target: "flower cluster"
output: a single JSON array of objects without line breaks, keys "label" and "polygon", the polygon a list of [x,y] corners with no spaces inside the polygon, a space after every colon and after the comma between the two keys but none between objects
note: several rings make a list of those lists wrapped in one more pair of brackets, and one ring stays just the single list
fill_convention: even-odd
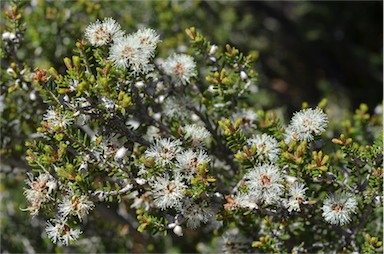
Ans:
[{"label": "flower cluster", "polygon": [[180,147],[181,143],[180,140],[172,140],[168,138],[163,138],[159,139],[156,139],[154,145],[149,148],[145,153],[147,158],[153,158],[155,161],[163,166],[172,163],[173,158],[174,159],[181,149]]},{"label": "flower cluster", "polygon": [[67,246],[70,242],[75,241],[80,237],[78,236],[82,233],[81,231],[77,229],[73,229],[68,226],[65,220],[55,219],[50,220],[52,221],[47,221],[46,231],[48,236],[52,241],[55,244],[59,242]]},{"label": "flower cluster", "polygon": [[63,202],[58,205],[59,213],[63,218],[67,217],[71,214],[76,215],[79,219],[81,221],[84,219],[89,212],[91,210],[95,207],[94,206],[93,202],[89,201],[87,197],[88,196],[82,195],[80,196],[76,195],[72,195],[72,196],[73,197],[65,196],[62,201]]},{"label": "flower cluster", "polygon": [[44,173],[39,175],[35,180],[32,174],[28,174],[28,179],[25,181],[30,188],[24,190],[24,194],[26,198],[30,203],[30,206],[26,210],[30,212],[33,216],[38,214],[41,207],[43,203],[53,198],[51,196],[57,187],[57,183],[55,179],[48,174]]},{"label": "flower cluster", "polygon": [[256,152],[256,156],[257,156],[259,160],[263,161],[268,160],[272,162],[276,162],[280,152],[280,147],[276,139],[273,137],[269,135],[264,133],[265,134],[254,136],[248,140],[248,144],[250,147],[255,146]]},{"label": "flower cluster", "polygon": [[47,125],[48,129],[55,128],[65,128],[73,123],[73,116],[67,112],[61,113],[55,109],[51,107],[47,111],[45,115],[44,113],[43,120],[47,122]]},{"label": "flower cluster", "polygon": [[[351,230],[360,221],[359,228],[369,223],[374,210],[381,205],[382,177],[382,148],[378,143],[361,145],[359,132],[368,133],[379,140],[379,135],[372,133],[380,118],[376,115],[371,117],[365,107],[361,107],[354,116],[356,123],[344,122],[347,134],[328,140],[335,132],[326,113],[326,101],[321,101],[316,108],[305,107],[293,115],[287,127],[283,110],[264,110],[264,105],[258,102],[264,88],[256,86],[257,74],[253,69],[255,56],[241,54],[234,46],[226,45],[223,49],[211,43],[194,28],[186,29],[196,54],[176,53],[160,58],[155,51],[161,42],[159,33],[146,27],[126,34],[115,20],[108,18],[88,25],[85,32],[86,43],[83,39],[76,44],[79,55],[65,59],[66,74],[62,75],[52,68],[47,72],[39,70],[35,73],[34,84],[49,105],[35,139],[27,144],[27,161],[41,173],[35,179],[30,175],[24,194],[31,205],[26,209],[33,215],[39,214],[50,218],[46,224],[46,233],[54,244],[68,245],[80,238],[81,231],[78,227],[86,227],[96,207],[103,211],[103,202],[108,204],[110,215],[123,223],[120,234],[125,234],[128,225],[134,239],[136,231],[147,231],[153,234],[171,232],[179,237],[207,235],[206,243],[217,247],[213,250],[203,244],[194,244],[203,252],[293,252],[297,250],[304,252],[328,251],[342,246],[347,251],[360,251],[361,230]],[[58,86],[46,86],[47,81]],[[358,193],[367,198],[358,199]]]},{"label": "flower cluster", "polygon": [[90,24],[86,29],[85,32],[85,36],[90,43],[95,46],[101,46],[106,45],[120,38],[124,35],[124,33],[121,29],[120,25],[114,20],[111,18],[107,18],[102,21],[102,22],[98,20],[94,23]]},{"label": "flower cluster", "polygon": [[298,182],[295,182],[289,186],[289,198],[286,202],[286,208],[287,206],[289,212],[296,211],[296,212],[300,212],[300,205],[305,202],[305,197],[306,199],[305,192],[308,188],[302,183]]},{"label": "flower cluster", "polygon": [[[81,222],[89,212],[94,208],[94,204],[84,195],[80,196],[73,194],[71,198],[68,196],[64,196],[61,202],[58,206],[58,216],[57,218],[47,222],[46,233],[47,231],[48,236],[54,243],[59,242],[67,246],[72,241],[77,240],[82,231],[70,228],[67,222],[70,215],[74,215],[78,217]],[[24,194],[30,204],[25,210],[30,212],[30,214],[34,216],[38,214],[44,204],[58,200],[57,195],[59,191],[59,184],[55,178],[48,173],[44,173],[33,179],[33,174],[28,174],[29,178],[25,181],[30,188],[24,190]]]},{"label": "flower cluster", "polygon": [[140,29],[136,32],[131,34],[125,35],[120,26],[116,21],[111,18],[107,18],[103,22],[97,21],[88,26],[85,32],[85,36],[92,45],[97,46],[110,45],[110,50],[108,59],[112,61],[116,66],[125,70],[128,69],[134,74],[147,73],[155,67],[149,62],[154,56],[157,45],[159,41],[159,35],[152,29],[144,28],[146,29]]},{"label": "flower cluster", "polygon": [[246,184],[249,189],[249,198],[257,202],[264,202],[267,204],[271,204],[277,202],[280,195],[283,191],[283,185],[281,184],[282,176],[279,168],[274,165],[270,164],[263,165],[257,166],[255,168],[250,170],[245,177],[246,179]]},{"label": "flower cluster", "polygon": [[[156,205],[163,209],[170,207],[180,207],[183,199],[186,193],[187,185],[191,184],[194,178],[200,174],[200,170],[205,168],[209,162],[211,160],[202,147],[198,147],[197,150],[193,150],[194,145],[190,148],[186,149],[182,147],[182,141],[178,139],[174,140],[167,138],[159,138],[154,140],[154,143],[146,150],[145,155],[147,162],[153,161],[155,164],[150,166],[161,168],[161,176],[152,177],[151,181],[152,191]],[[193,132],[200,132],[207,133],[204,128],[197,126],[190,126]],[[148,169],[141,172],[143,174],[148,174]],[[202,144],[203,140],[198,138],[199,144]]]},{"label": "flower cluster", "polygon": [[154,30],[150,29],[141,29],[134,33],[126,36],[121,37],[115,40],[110,49],[110,53],[109,60],[113,61],[116,66],[123,69],[129,69],[133,74],[147,73],[154,68],[150,62],[151,58],[153,58],[156,47],[159,41],[159,37]]},{"label": "flower cluster", "polygon": [[89,200],[87,196],[83,195],[80,196],[69,192],[69,195],[65,195],[58,205],[58,209],[57,218],[53,219],[47,221],[46,230],[48,237],[52,240],[53,244],[57,242],[67,246],[69,243],[77,240],[82,232],[78,229],[74,229],[74,228],[70,226],[69,221],[71,216],[77,216],[80,222],[84,220],[86,216],[94,207],[93,202]]},{"label": "flower cluster", "polygon": [[162,209],[178,207],[185,196],[186,186],[182,179],[182,176],[179,174],[175,174],[172,180],[168,179],[171,177],[169,175],[165,175],[161,177],[157,177],[153,179],[152,187],[152,192],[154,200],[156,206]]},{"label": "flower cluster", "polygon": [[357,206],[358,204],[356,198],[352,194],[348,193],[337,193],[328,195],[324,201],[322,209],[323,211],[323,216],[326,221],[332,224],[336,224],[345,225],[351,221],[350,214],[352,213],[356,213]]},{"label": "flower cluster", "polygon": [[202,150],[194,151],[191,149],[187,149],[189,150],[185,150],[180,153],[176,155],[176,164],[175,171],[177,171],[183,174],[185,178],[190,179],[197,173],[198,173],[198,166],[201,165],[207,164],[211,161],[205,150]]},{"label": "flower cluster", "polygon": [[296,112],[292,118],[290,123],[286,130],[285,141],[288,145],[291,140],[304,141],[313,141],[314,137],[319,135],[324,132],[327,125],[328,121],[327,115],[319,108],[313,109],[310,108],[299,111],[301,112]]},{"label": "flower cluster", "polygon": [[164,72],[172,77],[177,81],[184,85],[190,82],[190,79],[196,76],[197,75],[196,70],[196,64],[191,56],[183,54],[173,54],[168,58],[164,61],[163,66]]},{"label": "flower cluster", "polygon": [[187,125],[183,127],[183,130],[185,133],[184,137],[187,139],[190,139],[192,143],[192,146],[195,147],[199,146],[204,143],[204,140],[210,139],[211,135],[205,128],[200,126],[196,126],[195,124],[192,125]]}]

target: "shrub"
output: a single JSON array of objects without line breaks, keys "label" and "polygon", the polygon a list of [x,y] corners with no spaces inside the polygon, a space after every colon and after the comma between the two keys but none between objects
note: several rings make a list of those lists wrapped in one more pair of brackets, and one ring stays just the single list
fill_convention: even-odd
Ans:
[{"label": "shrub", "polygon": [[[97,242],[94,237],[101,237],[104,243],[92,247],[98,251],[165,252],[173,248],[185,252],[329,252],[375,252],[381,248],[382,222],[380,218],[383,203],[382,192],[382,113],[369,114],[367,105],[362,104],[351,117],[336,115],[325,98],[316,105],[305,103],[291,116],[279,108],[265,109],[261,101],[270,95],[266,88],[258,86],[259,73],[254,68],[258,53],[244,54],[232,45],[219,46],[212,43],[194,27],[185,30],[192,46],[186,50],[169,50],[170,54],[158,55],[156,50],[164,38],[151,28],[124,31],[112,17],[90,23],[76,44],[73,56],[64,58],[65,72],[61,73],[54,68],[33,70],[15,61],[19,32],[5,40],[4,53],[9,59],[4,100],[23,98],[25,89],[35,96],[31,107],[20,108],[13,103],[3,109],[3,128],[23,130],[23,123],[28,123],[32,115],[43,117],[35,134],[26,143],[26,159],[35,172],[28,174],[24,191],[29,206],[25,208],[33,217],[46,219],[44,236],[58,246],[56,251]],[[16,8],[9,11],[9,19],[18,24],[18,14]],[[7,131],[2,143],[11,142],[14,135]],[[26,117],[12,125],[7,119]],[[125,237],[112,238],[118,234]]]}]

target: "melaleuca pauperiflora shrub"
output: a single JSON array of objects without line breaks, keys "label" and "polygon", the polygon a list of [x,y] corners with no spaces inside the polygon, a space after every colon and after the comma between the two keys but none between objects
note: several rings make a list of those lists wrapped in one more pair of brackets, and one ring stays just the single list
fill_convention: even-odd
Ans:
[{"label": "melaleuca pauperiflora shrub", "polygon": [[185,30],[192,47],[182,52],[170,49],[167,57],[158,57],[155,50],[162,41],[161,35],[151,28],[126,31],[111,17],[93,22],[84,30],[84,37],[75,43],[74,55],[65,58],[66,73],[58,73],[53,66],[48,71],[37,68],[31,77],[34,87],[47,105],[34,139],[27,142],[26,160],[36,170],[28,175],[24,194],[30,205],[24,209],[34,216],[43,216],[46,220],[46,236],[57,245],[74,245],[81,239],[91,217],[107,207],[124,218],[130,232],[127,237],[137,237],[137,231],[144,235],[177,237],[180,246],[192,240],[193,251],[210,252],[321,252],[336,251],[374,252],[381,247],[382,222],[380,218],[383,203],[382,192],[382,146],[381,113],[369,115],[367,107],[363,103],[350,120],[332,114],[325,99],[313,107],[306,103],[291,116],[278,109],[263,110],[258,103],[262,90],[258,88],[258,73],[254,70],[257,54],[245,55],[231,45],[218,46],[211,43],[193,27]]}]

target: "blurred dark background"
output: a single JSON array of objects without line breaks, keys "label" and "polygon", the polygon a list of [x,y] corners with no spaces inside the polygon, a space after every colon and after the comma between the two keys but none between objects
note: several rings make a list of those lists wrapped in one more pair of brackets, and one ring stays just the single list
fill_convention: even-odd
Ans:
[{"label": "blurred dark background", "polygon": [[[339,105],[352,109],[356,108],[360,103],[365,102],[373,109],[377,104],[382,102],[383,96],[383,5],[382,1],[312,1],[308,2],[298,1],[241,1],[236,4],[235,11],[232,15],[236,17],[232,25],[231,33],[228,37],[229,42],[237,46],[244,51],[255,49],[260,51],[260,58],[259,67],[264,77],[262,82],[269,83],[279,95],[279,101],[282,105],[297,108],[303,100],[314,103],[324,97],[335,97],[348,105]],[[213,2],[202,2],[203,6],[215,17],[220,17],[221,9],[214,6]]]}]

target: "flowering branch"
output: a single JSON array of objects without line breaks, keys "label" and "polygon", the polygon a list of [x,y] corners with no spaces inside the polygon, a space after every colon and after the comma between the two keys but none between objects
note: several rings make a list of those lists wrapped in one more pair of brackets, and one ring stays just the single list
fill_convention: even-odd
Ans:
[{"label": "flowering branch", "polygon": [[[381,207],[383,203],[375,202],[382,193],[382,147],[374,143],[362,143],[346,137],[358,137],[355,132],[346,131],[340,137],[329,140],[331,136],[342,131],[326,107],[326,99],[313,108],[303,103],[303,108],[295,112],[288,123],[273,110],[265,112],[257,99],[259,88],[255,89],[258,73],[252,68],[256,58],[253,54],[246,55],[229,44],[222,49],[212,44],[194,28],[187,29],[194,55],[176,52],[164,57],[156,55],[156,46],[162,42],[155,29],[143,28],[127,34],[115,20],[108,18],[90,24],[85,30],[85,39],[77,42],[78,55],[64,60],[68,73],[61,75],[51,68],[51,78],[39,70],[35,74],[35,84],[49,105],[35,139],[28,143],[27,159],[31,166],[39,169],[40,175],[28,180],[25,195],[30,204],[26,210],[33,215],[39,213],[48,218],[46,229],[48,237],[56,244],[68,245],[76,242],[86,219],[93,216],[93,209],[123,225],[127,225],[134,240],[144,244],[148,240],[140,233],[160,234],[182,237],[204,234],[213,245],[222,236],[221,250],[229,252],[255,252],[361,251],[380,248],[379,241],[362,233],[379,234],[370,228],[375,210]],[[379,139],[372,126],[380,126],[380,122],[367,115],[364,106],[355,113],[355,125]],[[105,202],[126,214],[125,218],[105,207]]]}]

